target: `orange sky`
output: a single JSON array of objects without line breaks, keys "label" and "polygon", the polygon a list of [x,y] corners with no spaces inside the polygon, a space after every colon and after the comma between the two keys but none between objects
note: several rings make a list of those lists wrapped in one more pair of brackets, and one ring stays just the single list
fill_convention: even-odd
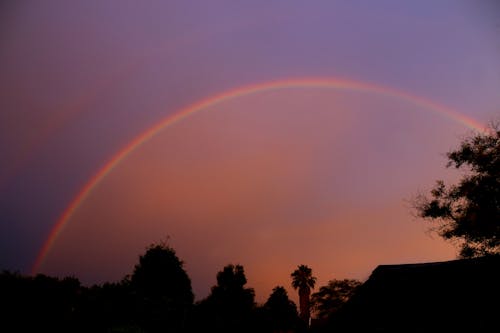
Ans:
[{"label": "orange sky", "polygon": [[164,130],[156,137],[131,154],[104,179],[75,213],[57,240],[42,268],[44,272],[74,274],[84,281],[117,280],[131,273],[139,255],[149,243],[170,237],[170,242],[184,261],[191,277],[197,298],[206,296],[218,270],[228,263],[239,263],[245,266],[250,286],[256,288],[257,299],[263,302],[275,285],[284,285],[291,293],[289,274],[299,264],[306,264],[312,267],[320,286],[333,278],[349,278],[366,279],[377,264],[411,262],[454,258],[455,250],[449,245],[425,233],[426,227],[412,217],[408,200],[439,177],[450,177],[444,168],[445,160],[441,153],[453,147],[459,134],[468,131],[463,126],[434,112],[392,98],[364,93],[305,88],[280,90],[242,97],[202,111]]},{"label": "orange sky", "polygon": [[[49,0],[41,2],[12,1],[0,7],[0,264],[0,268],[27,274],[34,271],[58,276],[75,275],[86,284],[118,280],[130,272],[147,245],[170,236],[170,242],[187,265],[197,299],[207,295],[218,271],[228,263],[241,263],[261,302],[278,283],[290,289],[290,273],[300,264],[308,264],[318,278],[318,287],[333,278],[366,278],[376,265],[451,259],[456,254],[452,246],[426,233],[426,225],[412,217],[409,200],[420,191],[427,192],[436,179],[453,180],[457,175],[446,169],[445,153],[457,145],[470,129],[450,118],[394,96],[359,91],[311,88],[279,89],[226,100],[165,129],[128,156],[108,174],[102,168],[149,129],[190,106],[244,87],[309,78],[350,81],[401,92],[457,110],[467,124],[471,119],[481,124],[498,119],[500,101],[499,12],[492,1],[322,1],[318,2],[254,0],[250,2],[226,0],[198,1],[73,1]],[[95,175],[106,175],[79,206],[79,196],[94,184]],[[65,215],[72,216],[51,247],[52,236]],[[52,248],[42,266],[31,269],[47,248]]]}]

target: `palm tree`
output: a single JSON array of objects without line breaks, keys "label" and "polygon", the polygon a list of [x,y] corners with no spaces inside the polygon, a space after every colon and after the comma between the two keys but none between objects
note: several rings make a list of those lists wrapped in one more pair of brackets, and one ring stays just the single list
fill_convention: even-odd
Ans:
[{"label": "palm tree", "polygon": [[312,269],[305,265],[299,265],[297,269],[291,274],[292,280],[292,285],[294,289],[298,289],[299,294],[300,312],[299,316],[307,325],[309,324],[310,312],[310,299],[311,289],[313,289],[316,281],[316,277],[312,277]]}]

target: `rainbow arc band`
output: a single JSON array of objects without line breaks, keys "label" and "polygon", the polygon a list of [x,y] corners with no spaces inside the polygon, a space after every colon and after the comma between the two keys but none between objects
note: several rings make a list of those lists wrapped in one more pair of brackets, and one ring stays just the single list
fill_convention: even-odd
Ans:
[{"label": "rainbow arc band", "polygon": [[32,269],[32,274],[38,273],[52,246],[74,213],[90,194],[95,187],[118,165],[131,153],[166,128],[196,113],[208,108],[236,98],[268,91],[296,88],[323,88],[371,93],[405,101],[447,117],[469,128],[482,133],[487,132],[486,128],[475,120],[445,106],[434,102],[428,99],[386,86],[340,78],[306,77],[308,78],[292,78],[247,85],[216,94],[188,106],[160,120],[157,124],[143,132],[127,144],[110,158],[88,181],[73,199],[63,212],[53,227],[38,254]]}]

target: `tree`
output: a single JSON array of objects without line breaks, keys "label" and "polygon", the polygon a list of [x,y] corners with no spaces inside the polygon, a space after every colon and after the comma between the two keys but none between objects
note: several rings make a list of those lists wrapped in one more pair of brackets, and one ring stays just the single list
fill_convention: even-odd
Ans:
[{"label": "tree", "polygon": [[244,288],[247,281],[243,266],[229,264],[222,269],[217,275],[217,285],[212,287],[210,295],[204,300],[197,305],[197,319],[200,330],[224,332],[243,332],[252,331],[251,326],[252,312],[255,305],[255,293],[253,288]]},{"label": "tree", "polygon": [[418,216],[437,223],[436,232],[445,239],[457,242],[460,249],[459,256],[466,258],[500,253],[500,130],[498,126],[491,126],[485,133],[477,133],[463,140],[458,149],[452,151],[447,154],[448,162],[447,166],[467,171],[457,184],[447,185],[442,181],[437,181],[436,186],[432,189],[430,198],[422,195],[418,196],[415,201],[415,206]]},{"label": "tree", "polygon": [[327,285],[320,288],[318,292],[312,294],[312,303],[318,318],[324,320],[328,320],[345,304],[361,285],[360,281],[352,279],[348,279],[338,280],[334,279],[329,281]]},{"label": "tree", "polygon": [[298,289],[299,294],[300,318],[307,324],[309,323],[310,315],[310,299],[311,289],[313,289],[316,281],[316,277],[312,277],[312,269],[305,265],[299,265],[295,271],[291,273],[292,281],[292,285],[294,289]]},{"label": "tree", "polygon": [[11,331],[24,332],[79,332],[81,328],[78,316],[81,309],[81,293],[84,288],[80,285],[79,280],[73,277],[67,277],[62,279],[41,274],[34,276],[25,276],[18,273],[13,273],[3,270],[0,274],[0,294],[2,298],[0,306],[0,313],[2,317],[2,327],[8,327]]},{"label": "tree", "polygon": [[276,286],[273,290],[264,306],[269,322],[268,324],[272,332],[284,332],[296,329],[299,317],[298,318],[297,308],[294,302],[289,299],[286,289],[281,286]]},{"label": "tree", "polygon": [[139,263],[135,268],[130,281],[131,288],[137,293],[141,307],[141,324],[149,331],[162,331],[167,330],[172,332],[183,331],[189,310],[192,306],[194,297],[191,286],[191,281],[183,267],[183,263],[177,256],[174,250],[164,243],[150,245],[144,255],[140,256]]}]

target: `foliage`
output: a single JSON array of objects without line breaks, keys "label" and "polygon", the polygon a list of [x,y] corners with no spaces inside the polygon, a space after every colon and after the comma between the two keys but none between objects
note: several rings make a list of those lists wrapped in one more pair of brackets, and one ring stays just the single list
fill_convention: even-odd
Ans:
[{"label": "foliage", "polygon": [[212,287],[211,294],[197,305],[195,321],[201,326],[196,328],[208,331],[229,332],[242,332],[251,331],[252,317],[255,304],[255,291],[251,288],[244,288],[247,281],[243,266],[229,264],[222,269],[217,275],[217,285]]},{"label": "foliage", "polygon": [[447,185],[442,181],[438,181],[431,193],[431,197],[419,196],[415,201],[416,212],[419,216],[437,223],[437,233],[447,240],[458,241],[461,257],[473,257],[500,253],[500,129],[496,126],[492,126],[487,132],[476,134],[463,140],[458,149],[451,151],[447,155],[449,161],[447,166],[467,171],[457,184]]},{"label": "foliage", "polygon": [[312,269],[305,265],[299,265],[295,271],[291,273],[292,281],[292,286],[294,289],[298,289],[299,295],[300,314],[300,318],[307,324],[309,323],[310,315],[310,299],[311,289],[313,289],[316,282],[316,277],[312,277]]},{"label": "foliage", "polygon": [[0,309],[2,316],[2,324],[11,330],[20,332],[41,331],[62,332],[77,331],[79,319],[75,310],[79,307],[79,298],[81,290],[80,282],[76,278],[70,277],[62,279],[39,274],[34,277],[23,276],[17,273],[3,271],[0,275],[0,294],[2,298]]},{"label": "foliage", "polygon": [[254,300],[255,294],[253,289],[244,287],[247,282],[243,266],[230,264],[224,267],[222,271],[218,272],[217,277],[217,285],[212,288],[211,299],[220,306],[232,311],[251,309],[254,305]]},{"label": "foliage", "polygon": [[[301,311],[308,316],[300,318],[297,313],[297,307],[289,298],[286,289],[281,286],[275,287],[266,302],[260,306],[255,305],[255,293],[253,289],[246,287],[247,280],[243,266],[229,264],[216,274],[217,284],[212,287],[210,295],[193,306],[193,296],[189,277],[183,268],[183,264],[171,247],[162,243],[149,246],[130,275],[118,282],[85,287],[75,278],[70,277],[62,279],[40,275],[33,277],[26,277],[16,273],[4,272],[0,274],[0,293],[2,297],[1,312],[4,316],[6,325],[18,331],[83,332],[134,332],[138,333],[165,332],[261,332],[265,333],[286,332],[304,332],[308,330],[310,293],[316,282],[309,267],[301,264],[291,275],[293,279],[292,284],[299,292],[302,301],[307,307]],[[21,317],[28,319],[23,321],[17,321]]]},{"label": "foliage", "polygon": [[266,326],[270,328],[272,332],[281,331],[286,331],[295,330],[298,326],[298,321],[299,319],[295,303],[289,299],[286,289],[282,286],[278,286],[273,289],[273,291],[264,305],[264,309],[269,320]]},{"label": "foliage", "polygon": [[319,291],[313,294],[312,295],[312,302],[316,315],[320,319],[329,319],[333,315],[345,304],[361,285],[360,281],[352,279],[348,279],[338,280],[334,279],[329,281],[327,285],[320,287]]},{"label": "foliage", "polygon": [[180,331],[184,329],[189,312],[193,304],[194,297],[191,286],[191,281],[184,269],[182,261],[177,257],[174,249],[163,243],[150,245],[144,255],[140,256],[139,263],[135,268],[130,281],[130,286],[140,300],[141,307],[139,312],[140,322],[142,326],[146,327],[148,331],[159,331],[168,330],[172,332]]},{"label": "foliage", "polygon": [[163,244],[153,244],[149,246],[145,254],[140,256],[139,263],[136,265],[130,281],[133,288],[149,297],[165,297],[175,302],[184,303],[188,304],[193,302],[194,297],[191,288],[191,282],[183,267],[183,263],[177,256],[174,249],[162,243]]}]

